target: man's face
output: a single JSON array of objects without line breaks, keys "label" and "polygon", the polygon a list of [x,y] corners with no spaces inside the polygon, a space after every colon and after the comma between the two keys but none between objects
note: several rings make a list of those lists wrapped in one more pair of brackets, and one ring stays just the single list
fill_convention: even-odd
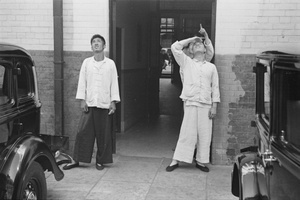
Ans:
[{"label": "man's face", "polygon": [[201,39],[198,39],[196,40],[190,44],[190,48],[191,52],[195,54],[196,52],[200,52],[205,53],[206,51],[206,49]]},{"label": "man's face", "polygon": [[91,47],[93,52],[102,52],[105,48],[106,47],[102,40],[99,38],[95,38],[92,40]]}]

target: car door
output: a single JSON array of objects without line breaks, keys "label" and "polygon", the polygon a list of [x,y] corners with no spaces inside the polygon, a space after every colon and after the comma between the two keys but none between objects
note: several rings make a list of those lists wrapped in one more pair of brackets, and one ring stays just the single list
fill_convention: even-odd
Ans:
[{"label": "car door", "polygon": [[287,199],[298,199],[300,195],[299,186],[300,188],[300,125],[299,121],[300,117],[300,69],[296,68],[294,64],[288,61],[277,61],[273,63],[271,98],[273,99],[272,109],[274,112],[272,116],[272,128],[271,132],[272,136],[271,150],[274,156],[277,160],[277,162],[273,162],[273,168],[270,177],[270,192],[272,200]]}]

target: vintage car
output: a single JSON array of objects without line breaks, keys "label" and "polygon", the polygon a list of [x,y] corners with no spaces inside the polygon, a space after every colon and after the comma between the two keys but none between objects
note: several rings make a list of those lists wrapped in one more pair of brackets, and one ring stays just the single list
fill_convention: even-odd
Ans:
[{"label": "vintage car", "polygon": [[257,128],[258,144],[241,150],[235,161],[232,174],[232,194],[236,196],[241,200],[262,200],[296,200],[300,199],[300,49],[282,46],[264,51],[256,55],[256,65],[253,70],[256,75],[256,120],[251,124]]},{"label": "vintage car", "polygon": [[42,137],[40,130],[40,118],[41,104],[38,93],[37,77],[36,72],[36,67],[32,58],[26,50],[18,46],[2,43],[0,43],[0,200],[31,199],[47,199],[47,189],[46,184],[45,171],[52,171],[57,181],[63,179],[64,174],[58,166],[57,160],[55,154],[43,138],[47,138],[51,142],[51,136]]}]

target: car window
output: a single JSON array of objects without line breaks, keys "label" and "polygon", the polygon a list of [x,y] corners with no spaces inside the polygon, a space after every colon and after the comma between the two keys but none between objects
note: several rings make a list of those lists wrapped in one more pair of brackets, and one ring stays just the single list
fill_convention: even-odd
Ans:
[{"label": "car window", "polygon": [[8,87],[6,75],[7,74],[6,69],[4,66],[0,65],[0,106],[4,104],[8,103],[8,90],[7,86]]},{"label": "car window", "polygon": [[9,135],[9,124],[7,123],[2,123],[7,119],[1,114],[4,113],[6,109],[9,102],[8,93],[8,85],[7,80],[8,82],[7,76],[7,72],[5,67],[1,65],[0,66],[0,109],[0,150],[1,148],[1,144],[3,144],[6,142],[7,142]]},{"label": "car window", "polygon": [[260,122],[267,128],[269,129],[270,125],[270,114],[271,107],[270,109],[271,103],[271,98],[270,83],[271,85],[270,75],[271,71],[270,70],[270,65],[269,61],[261,59],[256,64],[255,70],[256,76],[256,110],[259,115]]},{"label": "car window", "polygon": [[276,81],[280,82],[281,86],[277,88],[278,92],[278,96],[281,100],[276,106],[280,107],[279,112],[279,131],[281,131],[281,136],[290,144],[300,149],[300,121],[299,123],[300,115],[300,70],[294,70],[278,69],[275,82]]},{"label": "car window", "polygon": [[292,144],[300,148],[300,131],[299,133],[300,127],[300,121],[299,123],[300,115],[300,72],[295,72],[290,74],[287,83],[290,90],[288,90],[286,106],[287,106],[287,140]]},{"label": "car window", "polygon": [[267,120],[269,120],[270,114],[270,66],[266,66],[266,70],[267,69],[265,73],[264,74],[264,109],[265,113],[264,113]]},{"label": "car window", "polygon": [[27,61],[19,61],[16,66],[17,66],[18,71],[17,82],[17,88],[18,96],[19,98],[26,97],[29,95],[30,95],[30,79],[28,69],[27,70],[28,64],[25,62]]}]

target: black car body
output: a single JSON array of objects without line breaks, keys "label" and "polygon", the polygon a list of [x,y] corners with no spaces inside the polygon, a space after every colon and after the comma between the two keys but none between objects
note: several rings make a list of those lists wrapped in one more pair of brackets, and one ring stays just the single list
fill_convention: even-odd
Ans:
[{"label": "black car body", "polygon": [[48,146],[40,136],[40,118],[41,104],[38,93],[36,70],[33,59],[25,49],[15,45],[0,43],[0,200],[13,199],[46,199],[47,191],[45,175],[44,171],[48,170],[52,172],[57,180],[61,180],[64,176],[63,172],[61,171],[56,162],[55,156]]},{"label": "black car body", "polygon": [[232,193],[242,200],[250,199],[277,200],[296,200],[300,199],[300,53],[299,49],[293,49],[290,47],[278,47],[268,51],[264,51],[256,56],[256,66],[253,68],[256,75],[256,120],[252,124],[257,127],[257,131],[258,145],[246,148],[241,150],[241,154],[237,156],[233,169],[232,178]]}]

